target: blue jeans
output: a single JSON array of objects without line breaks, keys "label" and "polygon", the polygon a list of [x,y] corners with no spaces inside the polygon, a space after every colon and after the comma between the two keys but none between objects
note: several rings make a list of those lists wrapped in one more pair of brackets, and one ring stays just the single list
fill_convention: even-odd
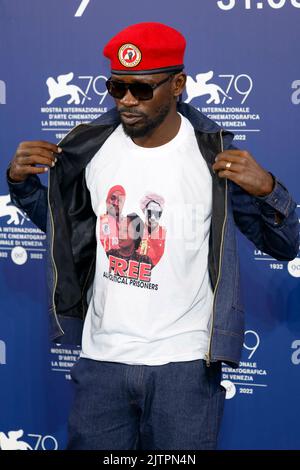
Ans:
[{"label": "blue jeans", "polygon": [[220,384],[221,374],[221,363],[212,363],[208,368],[203,360],[196,360],[184,362],[174,362],[159,366],[131,365],[80,358],[71,371],[72,378],[75,385],[74,400],[69,419],[69,435],[68,450],[190,450],[215,449],[224,404],[225,390]]}]

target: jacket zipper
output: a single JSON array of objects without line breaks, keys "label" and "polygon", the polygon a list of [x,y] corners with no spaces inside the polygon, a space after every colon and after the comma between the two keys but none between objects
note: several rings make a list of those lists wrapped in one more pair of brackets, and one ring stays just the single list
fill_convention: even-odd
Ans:
[{"label": "jacket zipper", "polygon": [[[47,193],[48,205],[49,215],[50,213],[51,227],[52,236],[51,243],[51,261],[53,268],[54,274],[54,278],[52,298],[52,306],[56,321],[57,325],[59,328],[62,335],[64,335],[64,332],[58,320],[58,318],[56,310],[55,299],[55,293],[57,286],[58,277],[57,273],[57,269],[54,258],[54,222],[51,205],[50,202],[50,173],[48,173],[48,189]],[[79,125],[74,128],[73,128],[59,141],[57,145],[60,145],[67,135],[69,135],[74,129],[78,127],[83,124],[79,124]]]},{"label": "jacket zipper", "polygon": [[53,250],[54,246],[54,223],[52,211],[51,207],[49,194],[50,186],[50,174],[48,177],[48,208],[50,216],[51,224],[51,231],[52,235],[51,244],[51,262],[53,267],[54,275],[53,289],[52,296],[52,305],[57,325],[59,328],[62,335],[65,333],[62,329],[58,320],[56,309],[55,300],[55,293],[57,285],[57,278],[58,280],[57,272],[57,268],[55,263]]},{"label": "jacket zipper", "polygon": [[[213,295],[213,304],[212,319],[210,329],[209,341],[208,350],[205,355],[206,363],[207,367],[209,367],[211,362],[211,356],[212,336],[214,324],[215,312],[215,304],[216,296],[219,284],[222,266],[223,255],[224,241],[224,236],[225,228],[227,217],[227,179],[225,179],[225,213],[223,222],[220,249],[220,254],[219,267],[217,279],[216,284]],[[223,139],[222,132],[223,134],[223,129],[220,130],[221,152],[225,151],[224,150]]]},{"label": "jacket zipper", "polygon": [[84,284],[82,289],[82,293],[81,302],[82,306],[83,318],[82,317],[83,321],[85,317],[85,313],[84,296],[86,296],[86,293],[85,293],[87,282],[89,278],[91,270],[94,264],[94,258],[89,268],[89,270]]}]

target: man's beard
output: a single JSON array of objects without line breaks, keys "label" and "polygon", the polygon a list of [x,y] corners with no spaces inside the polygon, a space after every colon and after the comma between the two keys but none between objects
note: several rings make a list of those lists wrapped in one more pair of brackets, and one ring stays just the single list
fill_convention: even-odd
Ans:
[{"label": "man's beard", "polygon": [[135,126],[136,125],[128,125],[121,121],[123,129],[125,133],[128,137],[135,138],[144,137],[152,133],[152,131],[158,127],[165,119],[169,112],[171,108],[171,103],[164,105],[159,108],[158,113],[153,119],[149,118],[146,114],[142,113],[137,113],[132,109],[125,109],[123,108],[119,111],[128,113],[138,114],[143,117],[143,124]]}]

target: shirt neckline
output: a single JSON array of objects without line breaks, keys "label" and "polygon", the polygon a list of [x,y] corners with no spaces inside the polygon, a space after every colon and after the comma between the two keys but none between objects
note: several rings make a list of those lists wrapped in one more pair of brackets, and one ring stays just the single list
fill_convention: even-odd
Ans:
[{"label": "shirt neckline", "polygon": [[182,114],[178,113],[181,119],[180,127],[175,137],[165,144],[155,147],[141,147],[134,143],[132,139],[125,134],[123,129],[121,125],[121,131],[127,148],[131,153],[140,155],[142,154],[146,156],[162,155],[162,153],[169,153],[172,149],[177,149],[180,144],[184,141],[189,133],[189,127],[189,122]]}]

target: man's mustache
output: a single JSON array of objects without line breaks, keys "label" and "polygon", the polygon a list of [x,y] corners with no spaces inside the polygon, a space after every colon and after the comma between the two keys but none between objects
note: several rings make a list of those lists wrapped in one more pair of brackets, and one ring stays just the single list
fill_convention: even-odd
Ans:
[{"label": "man's mustache", "polygon": [[145,114],[140,111],[134,109],[136,108],[127,108],[123,106],[118,109],[119,114],[120,113],[133,114],[135,116],[143,117],[147,117],[146,114]]}]

